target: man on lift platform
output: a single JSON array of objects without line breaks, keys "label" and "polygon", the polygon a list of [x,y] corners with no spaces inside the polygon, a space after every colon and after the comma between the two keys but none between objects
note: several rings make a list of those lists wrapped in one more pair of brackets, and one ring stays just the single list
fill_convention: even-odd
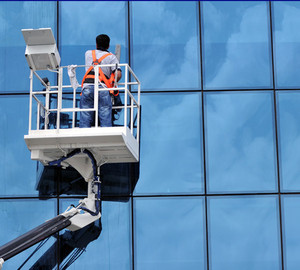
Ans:
[{"label": "man on lift platform", "polygon": [[[122,76],[121,70],[118,66],[119,62],[116,56],[108,51],[110,44],[110,37],[104,34],[96,36],[96,50],[90,50],[86,51],[85,56],[86,73],[82,81],[82,90],[80,102],[80,108],[83,109],[94,108],[94,85],[95,73],[93,69],[94,65],[103,64],[101,65],[112,64],[115,66],[99,68],[99,88],[111,88],[115,86],[115,81],[119,81]],[[99,91],[98,100],[98,116],[101,127],[112,127],[112,106],[111,95],[118,95],[118,93],[114,93],[114,91]],[[95,122],[95,114],[91,111],[82,111],[80,114],[80,127],[85,128],[93,126]]]}]

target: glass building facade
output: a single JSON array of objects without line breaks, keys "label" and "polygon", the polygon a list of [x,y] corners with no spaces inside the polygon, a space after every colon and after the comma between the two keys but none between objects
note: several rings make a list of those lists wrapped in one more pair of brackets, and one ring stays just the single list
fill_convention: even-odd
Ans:
[{"label": "glass building facade", "polygon": [[102,32],[110,35],[112,52],[116,44],[121,44],[121,61],[130,65],[142,83],[141,102],[142,106],[139,175],[137,183],[128,195],[118,191],[103,198],[101,234],[92,228],[77,243],[75,253],[66,252],[73,242],[66,231],[13,257],[4,264],[5,269],[49,269],[57,263],[57,269],[87,269],[150,270],[154,269],[241,270],[295,270],[300,268],[300,109],[300,2],[292,1],[173,1],[90,1],[0,1],[0,8],[0,137],[0,246],[65,210],[67,206],[80,200],[85,195],[64,193],[61,183],[69,173],[54,169],[51,177],[55,180],[41,193],[37,184],[41,171],[41,165],[31,159],[23,137],[28,132],[29,98],[29,70],[24,56],[25,44],[20,29],[51,27],[56,38],[63,65],[84,64],[84,52],[95,47],[95,37]]}]

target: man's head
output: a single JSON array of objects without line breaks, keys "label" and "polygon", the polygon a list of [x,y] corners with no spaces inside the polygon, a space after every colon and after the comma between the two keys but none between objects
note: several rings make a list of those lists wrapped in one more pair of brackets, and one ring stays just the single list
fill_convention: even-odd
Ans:
[{"label": "man's head", "polygon": [[110,44],[110,40],[109,36],[108,36],[105,34],[101,34],[96,37],[96,48],[99,50],[104,50],[102,49],[106,50],[108,49]]}]

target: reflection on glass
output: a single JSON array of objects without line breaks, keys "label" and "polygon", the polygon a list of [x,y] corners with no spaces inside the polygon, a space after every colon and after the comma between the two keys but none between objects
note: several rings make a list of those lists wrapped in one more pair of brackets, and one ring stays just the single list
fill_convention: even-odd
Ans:
[{"label": "reflection on glass", "polygon": [[140,177],[135,190],[136,194],[149,194],[202,193],[203,189],[202,141],[201,126],[202,119],[201,114],[201,97],[199,93],[187,94],[154,94],[143,95],[141,99],[142,103],[141,135],[140,164],[141,166]]},{"label": "reflection on glass", "polygon": [[272,270],[281,269],[278,209],[278,201],[276,196],[246,196],[242,197],[238,197],[210,197],[208,200],[209,234],[210,264],[210,269],[217,270],[231,269],[256,270]]},{"label": "reflection on glass", "polygon": [[198,3],[188,1],[176,2],[178,1],[140,2],[131,2],[132,9],[132,62],[134,71],[142,82],[144,89],[194,89],[200,87],[199,43],[198,16]]},{"label": "reflection on glass", "polygon": [[[115,52],[115,44],[121,44],[121,63],[128,63],[127,30],[127,3],[124,1],[62,1],[59,3],[60,7],[60,52],[62,59],[62,66],[74,64],[79,65],[85,65],[85,51],[96,49],[96,37],[100,34],[107,34],[111,39],[109,51],[113,53]],[[85,72],[82,68],[77,68],[77,79],[80,84]]]},{"label": "reflection on glass", "polygon": [[151,270],[156,269],[168,270],[187,269],[191,270],[195,269],[206,269],[206,259],[204,237],[205,239],[204,212],[204,202],[202,197],[181,197],[179,198],[141,198],[135,199],[134,204],[135,211],[134,215],[135,229],[134,227],[135,251],[135,269]]},{"label": "reflection on glass", "polygon": [[271,88],[271,67],[269,15],[268,3],[264,1],[234,1],[230,2],[226,1],[202,1],[201,6],[202,16],[203,50],[204,64],[203,62],[204,89],[256,88]]},{"label": "reflection on glass", "polygon": [[0,20],[1,24],[0,31],[0,78],[1,92],[22,91],[29,91],[29,70],[25,56],[25,44],[21,30],[30,28],[34,29],[51,27],[55,37],[56,35],[56,1],[0,1]]},{"label": "reflection on glass", "polygon": [[282,190],[287,191],[300,191],[300,185],[299,179],[300,171],[300,113],[299,109],[300,99],[300,91],[281,91],[277,93],[278,120],[279,136],[280,170],[281,182],[281,186]]},{"label": "reflection on glass", "polygon": [[36,162],[31,160],[29,151],[24,140],[24,135],[28,133],[28,120],[29,96],[10,96],[8,97],[0,97],[0,121],[1,125],[0,134],[0,155],[1,159],[0,166],[0,183],[1,187],[0,192],[0,196],[4,196],[33,195],[38,194],[35,189],[36,181]]},{"label": "reflection on glass", "polygon": [[300,26],[300,2],[294,1],[278,1],[272,2],[273,20],[274,42],[275,71],[276,87],[281,88],[287,88],[300,87],[300,78],[299,74],[300,66],[300,34],[299,30]]},{"label": "reflection on glass", "polygon": [[[6,200],[0,201],[0,214],[1,218],[0,223],[0,246],[1,246],[16,238],[56,216],[56,209],[55,200],[42,201],[29,199],[30,200]],[[34,251],[38,244],[11,258],[4,263],[3,269],[18,269],[29,257]],[[26,263],[23,269],[29,269],[47,250],[55,241],[54,237],[50,237],[43,247]],[[50,255],[46,261],[56,260],[56,253],[55,250]]]},{"label": "reflection on glass", "polygon": [[300,204],[300,195],[287,195],[282,197],[283,222],[283,233],[284,255],[285,269],[292,270],[298,270],[300,262],[299,254],[300,250],[300,225],[299,227],[300,219],[300,214],[299,210]]},{"label": "reflection on glass", "polygon": [[275,143],[273,108],[273,96],[272,92],[256,92],[245,92],[209,93],[205,94],[205,117],[206,147],[207,159],[206,157],[207,171],[208,191],[212,193],[229,192],[252,192],[277,191]]},{"label": "reflection on glass", "polygon": [[[98,231],[94,228],[93,231],[87,231],[86,236],[91,239],[91,243],[85,243],[84,240],[80,241],[70,241],[75,248],[80,247],[83,243],[87,244],[86,251],[67,269],[95,269],[108,270],[113,269],[124,270],[128,270],[132,269],[131,255],[131,202],[120,202],[115,201],[111,202],[102,202],[102,214],[101,218],[102,228],[101,234],[97,236]],[[71,204],[77,204],[79,201],[66,199],[60,201],[60,208],[62,212]],[[64,264],[68,259],[67,259],[62,263]],[[60,249],[60,253],[64,252]],[[67,231],[63,231],[62,234],[66,232]]]}]

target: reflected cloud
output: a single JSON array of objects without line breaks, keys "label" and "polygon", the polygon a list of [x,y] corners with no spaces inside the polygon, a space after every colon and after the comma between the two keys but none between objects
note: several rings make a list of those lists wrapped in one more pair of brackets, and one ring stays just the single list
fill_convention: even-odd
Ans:
[{"label": "reflected cloud", "polygon": [[272,110],[272,92],[259,92],[237,93],[208,94],[205,96],[206,126],[207,172],[209,192],[235,192],[272,191],[276,191],[276,172],[275,151],[274,132]]},{"label": "reflected cloud", "polygon": [[[135,190],[136,193],[184,193],[203,192],[202,145],[202,137],[200,133],[201,127],[201,99],[198,93],[196,94],[175,94],[145,95],[142,99],[142,121],[141,156],[144,156],[141,160],[141,174]],[[183,168],[189,168],[188,170]]]},{"label": "reflected cloud", "polygon": [[0,79],[1,87],[1,91],[9,92],[28,91],[29,85],[24,78],[28,79],[29,71],[24,55],[25,51],[25,42],[20,29],[51,27],[55,34],[56,29],[55,24],[56,2],[52,1],[2,1],[0,4],[0,66],[1,66],[0,70],[2,75]]},{"label": "reflected cloud", "polygon": [[[204,225],[204,210],[202,198],[188,198],[183,197],[179,198],[169,198],[135,199],[135,239],[136,265],[138,269],[205,269],[205,263],[204,236],[205,232]],[[195,230],[201,232],[196,234],[193,233]]]},{"label": "reflected cloud", "polygon": [[293,190],[295,191],[300,190],[300,185],[299,181],[300,169],[299,165],[300,161],[299,148],[300,150],[300,125],[299,121],[300,117],[299,108],[300,97],[299,90],[295,92],[281,92],[277,93],[278,101],[279,143],[280,155],[281,177],[283,190],[289,191]]},{"label": "reflected cloud", "polygon": [[62,37],[67,37],[62,39],[62,45],[71,45],[75,46],[95,44],[95,39],[97,35],[104,33],[109,35],[114,45],[115,44],[123,44],[125,39],[125,28],[126,26],[125,9],[126,2],[114,1],[105,2],[101,1],[68,1],[60,3],[61,7],[62,29]]},{"label": "reflected cloud", "polygon": [[[207,29],[204,33],[204,53],[205,67],[204,74],[208,74],[205,78],[205,87],[209,89],[216,88],[220,88],[271,87],[271,69],[268,13],[266,2],[255,2],[248,7],[244,6],[240,7],[232,4],[232,10],[228,10],[219,3],[206,2],[204,7],[204,29]],[[224,30],[224,25],[232,25]],[[217,20],[212,16],[217,13]],[[223,8],[226,12],[222,13]],[[232,16],[228,19],[229,14]]]},{"label": "reflected cloud", "polygon": [[133,25],[132,23],[133,42],[132,61],[135,72],[143,83],[143,89],[150,89],[152,88],[161,89],[198,88],[200,86],[199,79],[200,70],[199,59],[199,41],[197,23],[196,2],[143,2],[142,5],[136,1],[133,5]]},{"label": "reflected cloud", "polygon": [[298,269],[300,261],[299,259],[300,245],[299,246],[300,240],[299,222],[300,220],[299,210],[300,204],[300,199],[299,195],[286,195],[282,196],[283,224],[283,235],[284,239],[283,243],[285,252],[284,251],[285,259],[285,265],[287,269]]},{"label": "reflected cloud", "polygon": [[[36,179],[36,162],[30,159],[30,153],[27,148],[23,137],[27,131],[28,120],[27,119],[28,111],[27,98],[4,98],[0,100],[0,120],[2,124],[2,128],[0,132],[0,141],[1,159],[0,168],[1,195],[29,195],[36,194],[35,185]],[[13,109],[13,106],[20,109],[17,110]]]},{"label": "reflected cloud", "polygon": [[273,2],[274,18],[274,22],[275,28],[274,35],[275,43],[274,45],[276,74],[277,82],[278,86],[283,87],[299,87],[300,83],[300,79],[298,75],[298,72],[300,68],[300,36],[299,32],[300,24],[300,3],[294,2],[295,3],[287,2]]},{"label": "reflected cloud", "polygon": [[277,225],[277,198],[273,196],[264,197],[245,196],[241,197],[233,197],[229,198],[215,197],[209,198],[209,213],[210,241],[210,261],[213,269],[242,269],[249,270],[254,269],[258,270],[273,269],[278,269],[281,265],[280,259],[279,233]]}]

